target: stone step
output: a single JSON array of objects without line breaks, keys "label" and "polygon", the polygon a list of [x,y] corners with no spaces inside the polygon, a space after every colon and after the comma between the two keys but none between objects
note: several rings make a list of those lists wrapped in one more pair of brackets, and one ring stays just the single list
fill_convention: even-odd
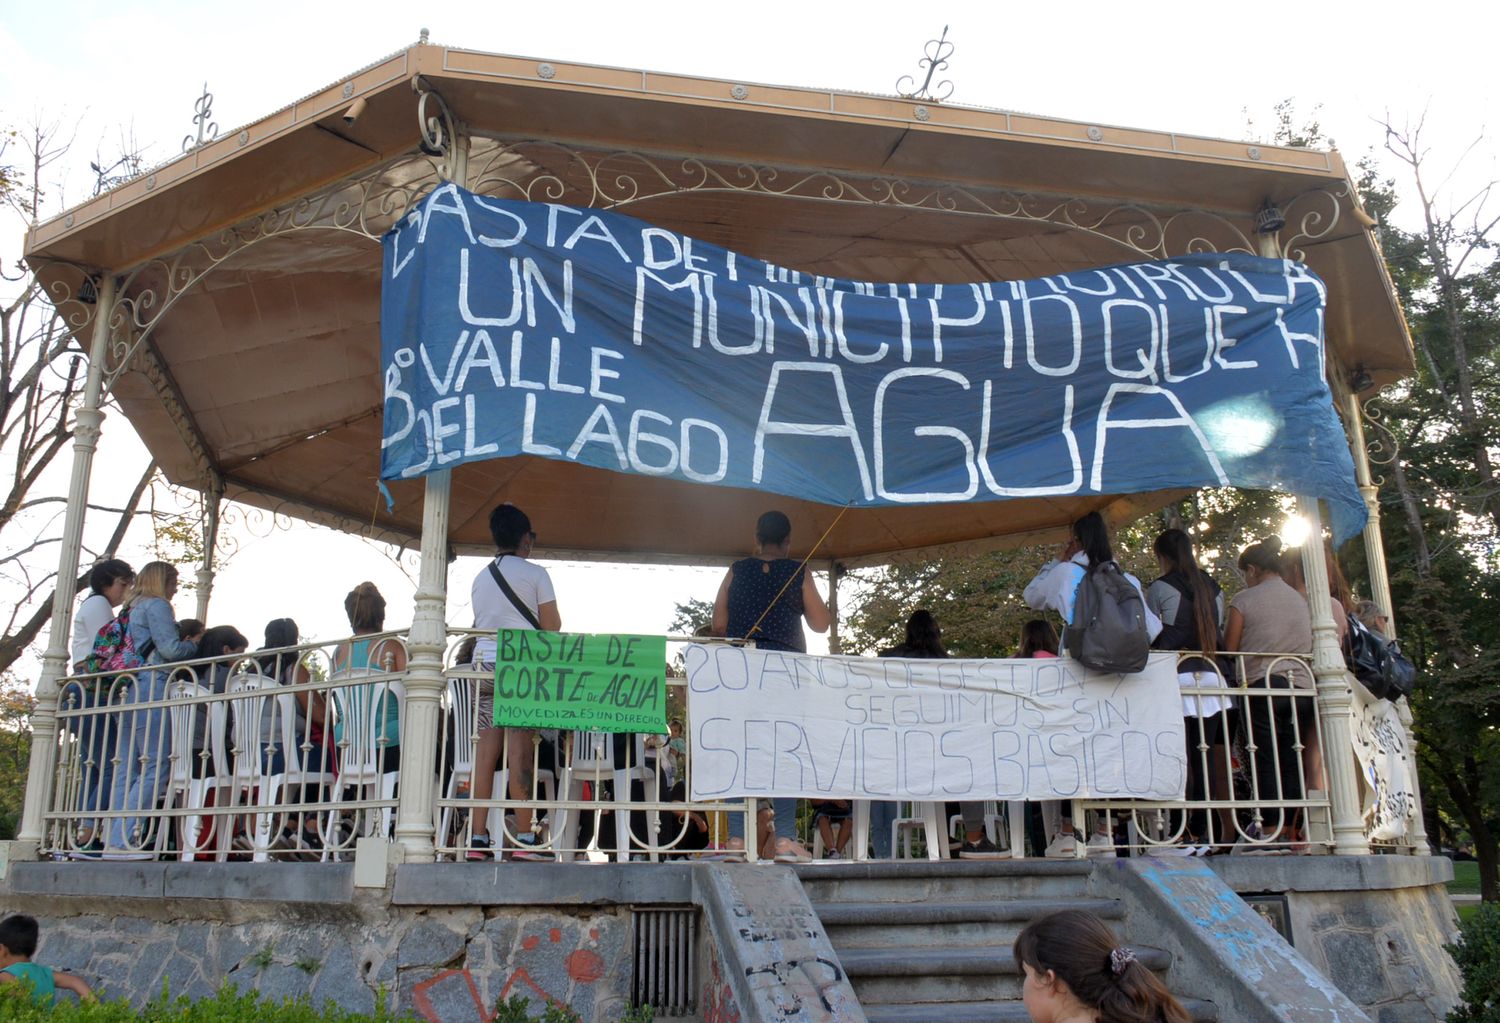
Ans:
[{"label": "stone step", "polygon": [[[863,1006],[869,1023],[1028,1023],[1030,1018],[1021,1001],[987,1001],[966,1003],[928,1002]],[[1217,1006],[1210,1002],[1184,999],[1183,1004],[1195,1023],[1215,1023],[1219,1019]]]},{"label": "stone step", "polygon": [[832,942],[841,953],[846,949],[889,947],[910,948],[923,945],[1009,947],[1022,928],[1033,919],[1065,909],[1084,909],[1106,919],[1123,919],[1123,903],[1113,899],[1055,898],[996,901],[951,901],[903,903],[863,902],[813,904]]},{"label": "stone step", "polygon": [[[862,1005],[868,1008],[884,1004],[999,1002],[1021,1000],[1021,972],[1008,948],[965,945],[921,948],[837,948],[839,959],[850,979]],[[1165,970],[1171,963],[1171,954],[1159,949],[1136,947],[1137,956],[1150,970]]]},{"label": "stone step", "polygon": [[1069,898],[1085,896],[1093,864],[1088,861],[1031,859],[990,861],[885,861],[865,863],[807,864],[796,868],[811,901],[822,904],[855,902],[915,903],[919,902],[1000,900],[1026,898]]}]

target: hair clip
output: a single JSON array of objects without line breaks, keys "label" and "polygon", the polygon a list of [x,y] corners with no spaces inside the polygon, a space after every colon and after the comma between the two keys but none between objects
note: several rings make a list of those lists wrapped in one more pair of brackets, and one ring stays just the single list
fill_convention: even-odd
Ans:
[{"label": "hair clip", "polygon": [[1109,956],[1111,969],[1115,977],[1121,976],[1129,964],[1138,961],[1133,950],[1125,946],[1121,946],[1112,949]]}]

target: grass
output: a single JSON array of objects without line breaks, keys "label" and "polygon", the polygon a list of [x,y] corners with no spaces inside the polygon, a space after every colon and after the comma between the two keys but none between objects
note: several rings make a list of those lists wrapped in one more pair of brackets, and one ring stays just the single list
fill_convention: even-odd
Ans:
[{"label": "grass", "polygon": [[1472,894],[1476,895],[1480,893],[1480,887],[1478,863],[1474,861],[1461,861],[1453,863],[1455,877],[1447,886],[1450,894]]}]

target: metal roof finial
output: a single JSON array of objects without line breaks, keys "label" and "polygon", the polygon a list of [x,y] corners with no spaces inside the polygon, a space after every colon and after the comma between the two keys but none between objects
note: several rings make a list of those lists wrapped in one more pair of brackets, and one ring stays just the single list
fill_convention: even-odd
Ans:
[{"label": "metal roof finial", "polygon": [[954,52],[954,44],[946,40],[947,25],[938,40],[929,40],[924,48],[924,58],[919,61],[919,68],[926,68],[926,75],[920,87],[913,88],[915,81],[912,75],[902,76],[896,84],[897,92],[902,98],[937,102],[945,101],[953,93],[953,84],[949,79],[933,84],[934,75],[948,67],[948,59]]},{"label": "metal roof finial", "polygon": [[429,41],[429,28],[424,27],[419,30],[419,45],[427,45]]},{"label": "metal roof finial", "polygon": [[202,94],[195,102],[195,114],[192,121],[197,125],[196,139],[193,135],[185,136],[182,145],[183,152],[191,152],[216,138],[220,127],[212,121],[212,109],[213,95],[209,92],[205,81]]}]

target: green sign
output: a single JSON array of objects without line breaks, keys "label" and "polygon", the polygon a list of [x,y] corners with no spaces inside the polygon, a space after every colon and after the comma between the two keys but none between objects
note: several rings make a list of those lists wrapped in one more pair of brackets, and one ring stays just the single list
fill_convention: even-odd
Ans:
[{"label": "green sign", "polygon": [[593,731],[667,733],[664,636],[563,633],[501,628],[497,633],[493,721],[498,726]]}]

